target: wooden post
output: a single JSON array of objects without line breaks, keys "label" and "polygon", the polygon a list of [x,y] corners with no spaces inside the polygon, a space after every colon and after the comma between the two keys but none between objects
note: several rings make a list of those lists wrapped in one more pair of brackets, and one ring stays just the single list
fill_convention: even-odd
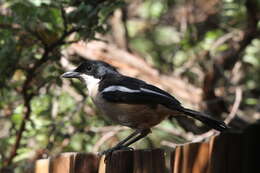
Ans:
[{"label": "wooden post", "polygon": [[35,173],[98,173],[99,159],[98,157],[92,154],[78,153],[63,153],[61,154],[56,156],[49,159],[42,159],[37,161],[35,165]]},{"label": "wooden post", "polygon": [[106,164],[106,173],[123,173],[121,172],[128,173],[164,173],[166,169],[164,151],[161,149],[151,149],[147,150],[143,150],[125,151],[115,151],[107,161]]}]

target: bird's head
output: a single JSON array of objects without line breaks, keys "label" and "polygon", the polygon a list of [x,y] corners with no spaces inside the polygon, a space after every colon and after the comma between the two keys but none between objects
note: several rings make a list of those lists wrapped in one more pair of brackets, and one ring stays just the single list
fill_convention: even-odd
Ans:
[{"label": "bird's head", "polygon": [[99,81],[107,75],[112,74],[118,74],[118,73],[115,67],[112,66],[105,62],[101,61],[86,60],[78,66],[75,70],[66,72],[65,73],[61,75],[61,77],[66,78],[78,78],[84,81],[87,85],[91,84],[95,79],[95,81],[99,80]]}]

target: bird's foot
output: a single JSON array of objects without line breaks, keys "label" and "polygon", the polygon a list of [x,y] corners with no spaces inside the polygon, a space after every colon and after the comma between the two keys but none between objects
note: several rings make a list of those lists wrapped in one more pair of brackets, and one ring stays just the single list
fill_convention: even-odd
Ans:
[{"label": "bird's foot", "polygon": [[101,155],[105,155],[105,162],[109,159],[110,159],[111,156],[114,151],[119,150],[133,151],[134,149],[132,147],[120,146],[117,146],[113,147],[109,149],[103,151],[97,154]]}]

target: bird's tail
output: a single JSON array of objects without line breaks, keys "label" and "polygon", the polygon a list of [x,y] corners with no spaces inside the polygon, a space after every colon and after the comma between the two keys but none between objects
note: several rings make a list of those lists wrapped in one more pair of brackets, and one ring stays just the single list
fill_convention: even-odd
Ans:
[{"label": "bird's tail", "polygon": [[179,111],[196,119],[202,122],[206,125],[212,128],[222,132],[223,131],[228,130],[229,128],[223,121],[217,120],[208,116],[207,114],[196,111],[190,109],[184,108],[183,108],[180,110]]}]

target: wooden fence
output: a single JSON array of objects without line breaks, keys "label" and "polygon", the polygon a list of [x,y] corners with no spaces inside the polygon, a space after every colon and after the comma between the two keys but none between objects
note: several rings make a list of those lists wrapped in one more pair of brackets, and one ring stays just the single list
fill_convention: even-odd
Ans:
[{"label": "wooden fence", "polygon": [[166,165],[171,165],[171,168],[166,169],[165,152],[161,149],[139,150],[129,151],[118,151],[114,152],[110,159],[105,164],[103,159],[93,154],[79,153],[64,153],[49,159],[38,160],[35,165],[35,173],[163,173],[167,172],[174,173],[260,173],[260,124],[256,124],[249,127],[241,133],[225,133],[216,137],[212,137],[208,142],[200,143],[194,143],[176,148],[171,154],[171,161]]}]

